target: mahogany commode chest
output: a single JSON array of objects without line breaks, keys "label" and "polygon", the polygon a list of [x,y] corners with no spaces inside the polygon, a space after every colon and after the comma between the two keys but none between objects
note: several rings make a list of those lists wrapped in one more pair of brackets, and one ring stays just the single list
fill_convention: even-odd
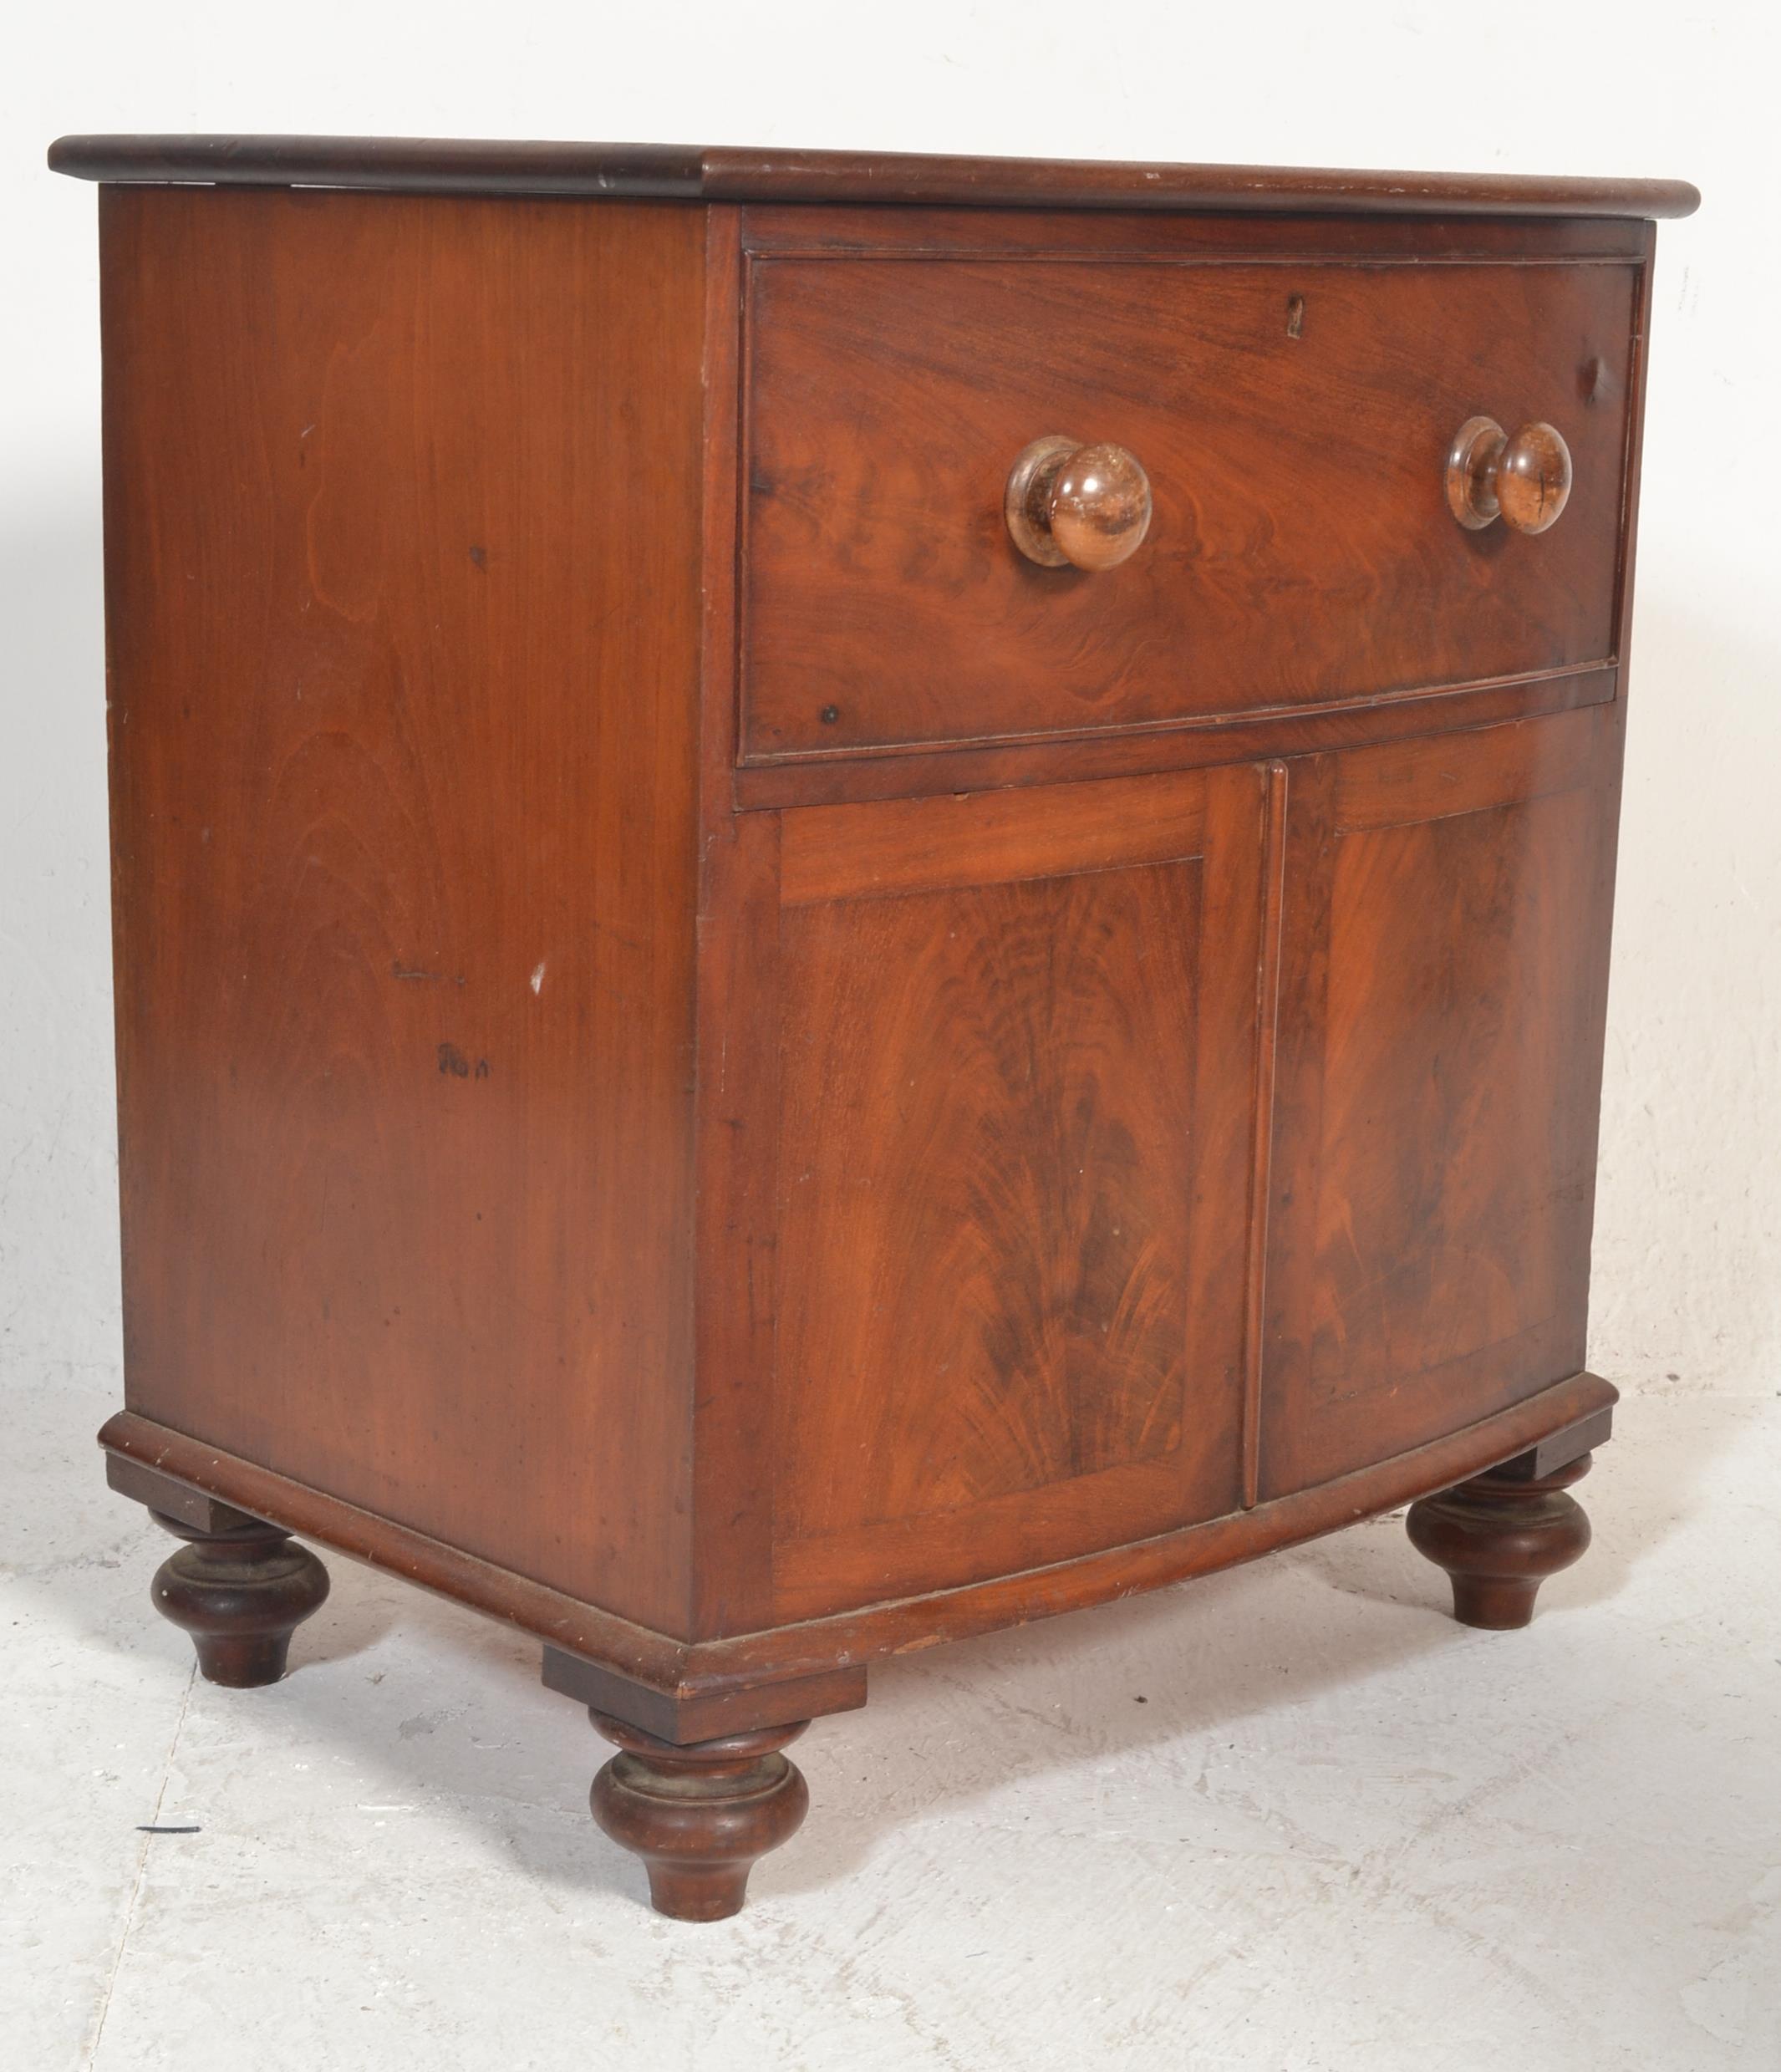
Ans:
[{"label": "mahogany commode chest", "polygon": [[270,1682],[328,1581],[298,1533],[516,1624],[620,1749],[593,1786],[601,1826],[646,1860],[656,1905],[692,1919],[735,1912],[751,1862],[798,1825],[807,1794],[784,1748],[811,1718],[862,1704],[873,1659],[1213,1570],[1399,1504],[1470,1623],[1512,1627],[1589,1535],[1569,1485],[1607,1433],[1614,1391],[1583,1360],[1653,220],[1696,206],[1682,185],[598,146],[198,137],[64,139],[51,163],[100,182],[109,668],[127,1407],[102,1433],[111,1480],[183,1539],[154,1588],[216,1682]]}]

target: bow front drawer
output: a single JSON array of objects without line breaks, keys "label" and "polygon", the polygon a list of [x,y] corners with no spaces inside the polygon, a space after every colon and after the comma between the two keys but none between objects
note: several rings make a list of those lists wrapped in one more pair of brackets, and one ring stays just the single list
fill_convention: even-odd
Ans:
[{"label": "bow front drawer", "polygon": [[1638,272],[1630,259],[1437,259],[1425,250],[1383,260],[963,255],[756,256],[748,269],[742,550],[742,760],[754,764],[941,745],[1015,743],[1336,708],[1384,695],[1585,667],[1613,656]]}]

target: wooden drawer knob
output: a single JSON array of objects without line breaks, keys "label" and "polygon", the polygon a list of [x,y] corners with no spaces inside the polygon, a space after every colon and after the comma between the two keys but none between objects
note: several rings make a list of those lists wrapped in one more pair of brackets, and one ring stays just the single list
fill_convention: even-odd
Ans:
[{"label": "wooden drawer knob", "polygon": [[1041,565],[1099,571],[1115,567],[1133,553],[1144,538],[1152,515],[1152,492],[1145,471],[1131,452],[1112,444],[1081,445],[1071,437],[1052,435],[1037,439],[1020,454],[1010,476],[1004,502],[1007,527],[1016,545],[1027,557]]},{"label": "wooden drawer knob", "polygon": [[1540,421],[1524,425],[1510,438],[1495,420],[1482,415],[1465,421],[1456,435],[1447,461],[1447,496],[1455,518],[1468,529],[1482,529],[1499,516],[1513,529],[1529,535],[1542,532],[1555,522],[1565,507],[1572,482],[1571,458],[1564,439],[1552,425]]}]

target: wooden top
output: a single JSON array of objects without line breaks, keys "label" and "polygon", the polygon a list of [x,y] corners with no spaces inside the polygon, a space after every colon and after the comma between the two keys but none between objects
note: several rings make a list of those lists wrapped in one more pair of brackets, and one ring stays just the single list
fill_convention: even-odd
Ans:
[{"label": "wooden top", "polygon": [[1698,191],[1683,181],[1051,160],[650,145],[259,135],[96,135],[60,138],[48,154],[51,169],[84,179],[140,183],[297,186],[410,191],[798,201],[1270,212],[1647,217],[1685,217],[1699,206]]}]

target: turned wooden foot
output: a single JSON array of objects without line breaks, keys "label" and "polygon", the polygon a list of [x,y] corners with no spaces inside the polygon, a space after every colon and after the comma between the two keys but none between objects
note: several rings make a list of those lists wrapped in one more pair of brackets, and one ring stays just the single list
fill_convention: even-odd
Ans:
[{"label": "turned wooden foot", "polygon": [[648,1870],[652,1901],[658,1912],[684,1921],[713,1921],[735,1915],[743,1905],[748,1876],[756,1859],[787,1840],[801,1824],[808,1806],[808,1789],[800,1770],[781,1752],[809,1723],[786,1724],[677,1747],[590,1708],[593,1724],[621,1749],[598,1774],[590,1793],[593,1818],[608,1836],[642,1858]]},{"label": "turned wooden foot", "polygon": [[1528,1626],[1540,1582],[1579,1560],[1592,1536],[1587,1516],[1566,1489],[1588,1472],[1592,1457],[1585,1453],[1539,1476],[1523,1470],[1528,1456],[1412,1504],[1407,1522],[1409,1537],[1420,1552],[1448,1572],[1453,1586],[1455,1617],[1463,1623],[1497,1631]]},{"label": "turned wooden foot", "polygon": [[201,1674],[215,1684],[249,1688],[275,1683],[285,1674],[290,1637],[296,1627],[320,1606],[328,1595],[328,1576],[320,1560],[277,1527],[255,1520],[201,1529],[151,1509],[151,1515],[165,1530],[189,1543],[164,1562],[154,1578],[150,1592],[157,1609],[193,1638]]}]

